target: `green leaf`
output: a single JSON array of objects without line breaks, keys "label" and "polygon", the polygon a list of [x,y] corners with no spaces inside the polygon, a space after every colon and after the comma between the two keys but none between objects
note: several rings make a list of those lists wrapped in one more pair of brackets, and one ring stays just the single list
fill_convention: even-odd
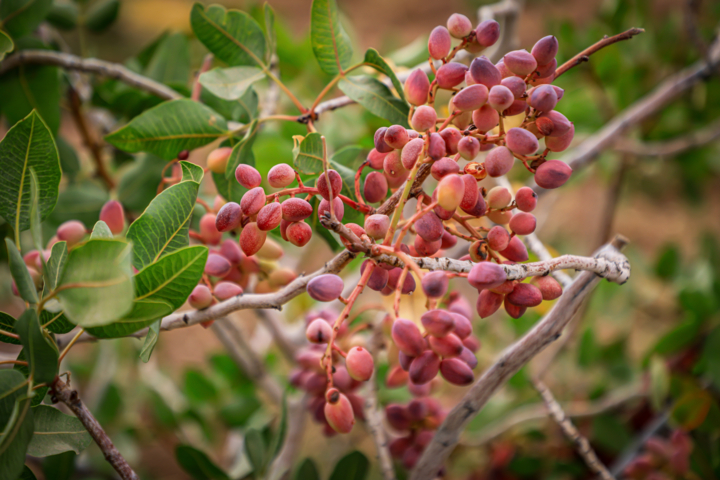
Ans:
[{"label": "green leaf", "polygon": [[62,30],[73,30],[77,25],[79,13],[76,5],[68,3],[69,4],[53,4],[51,11],[47,15],[46,20],[53,26]]},{"label": "green leaf", "polygon": [[33,433],[33,414],[28,397],[32,392],[28,392],[29,388],[28,382],[20,372],[10,369],[1,369],[0,374],[0,429],[2,433],[0,440],[0,470],[5,478],[15,478],[22,473],[27,448]]},{"label": "green leaf", "polygon": [[98,338],[113,338],[127,335],[150,325],[159,319],[182,306],[202,276],[208,253],[207,246],[191,246],[169,254],[143,269],[135,277],[135,301],[132,311],[123,319],[103,327],[87,329],[89,333]]},{"label": "green leaf", "polygon": [[267,55],[266,60],[269,64],[272,56],[275,52],[276,48],[275,17],[275,13],[271,6],[266,2],[264,6],[265,33],[267,44]]},{"label": "green leaf", "polygon": [[[30,225],[31,235],[35,249],[41,252],[43,251],[42,232],[39,208],[38,178],[35,172],[34,168],[30,167],[30,189],[31,193],[30,212]],[[44,269],[45,261],[44,256],[40,256],[43,267]]]},{"label": "green leaf", "polygon": [[34,433],[29,445],[27,454],[37,457],[44,457],[70,451],[74,451],[77,455],[91,443],[92,439],[90,435],[79,420],[74,416],[64,414],[54,407],[39,404],[34,410]]},{"label": "green leaf", "polygon": [[265,455],[266,451],[264,440],[260,431],[256,429],[252,428],[246,431],[244,442],[245,450],[256,478],[261,478],[264,472],[266,461]]},{"label": "green leaf", "polygon": [[57,136],[56,139],[56,144],[58,151],[62,173],[68,177],[70,181],[74,182],[77,175],[81,169],[79,160],[76,152],[74,149],[63,137]]},{"label": "green leaf", "polygon": [[355,177],[358,165],[356,161],[362,150],[359,146],[348,146],[334,153],[329,161],[329,167],[337,171],[340,175],[343,181],[341,193],[353,200],[357,201],[355,194]]},{"label": "green leaf", "polygon": [[51,250],[51,254],[43,270],[43,274],[47,288],[50,292],[55,289],[62,274],[68,256],[67,243],[64,241],[59,241],[54,244]]},{"label": "green leaf", "polygon": [[120,0],[101,0],[92,4],[85,17],[85,27],[92,32],[99,33],[109,27],[116,19],[118,15],[120,6]]},{"label": "green leaf", "polygon": [[11,38],[4,32],[0,29],[0,61],[4,59],[5,55],[11,52],[14,48],[14,44]]},{"label": "green leaf", "polygon": [[365,455],[358,451],[354,451],[344,457],[337,463],[330,477],[330,480],[364,480],[367,475],[369,468],[369,462]]},{"label": "green leaf", "polygon": [[[4,312],[0,312],[0,330],[2,330],[11,333],[16,333],[14,327],[16,320],[10,315]],[[19,345],[21,344],[20,340],[0,334],[0,341],[11,344]]]},{"label": "green leaf", "polygon": [[265,70],[266,44],[265,37],[261,28],[255,20],[244,12],[233,10],[227,11],[219,5],[212,5],[206,8],[197,2],[193,7],[191,13],[191,26],[198,39],[219,59],[231,66],[246,65],[256,65]]},{"label": "green leaf", "polygon": [[25,65],[20,68],[13,69],[0,76],[0,89],[3,93],[2,102],[2,112],[5,116],[8,124],[13,125],[24,119],[35,110],[40,116],[53,134],[57,134],[60,123],[60,114],[61,94],[60,71],[58,67],[43,65]]},{"label": "green leaf", "polygon": [[706,372],[708,373],[710,378],[717,388],[720,384],[720,328],[718,327],[711,331],[707,337],[703,348],[702,359],[704,360]]},{"label": "green leaf", "polygon": [[407,119],[408,119],[409,108],[406,102],[393,96],[388,87],[376,79],[368,76],[360,75],[359,76],[345,77],[339,81],[338,87],[349,97],[364,107],[373,114],[389,121],[394,124],[398,124],[409,128]]},{"label": "green leaf", "polygon": [[310,175],[318,174],[323,171],[323,149],[322,138],[319,133],[310,133],[302,140],[296,153],[294,150],[294,166],[302,173]]},{"label": "green leaf", "polygon": [[335,0],[313,0],[311,12],[311,42],[314,53],[322,71],[330,75],[337,75],[349,67],[353,52],[350,40],[339,20],[337,6]]},{"label": "green leaf", "polygon": [[[33,390],[34,394],[31,400],[31,407],[34,407],[40,404],[43,400],[49,389],[46,385],[45,387],[35,388]],[[13,370],[20,372],[25,378],[29,378],[30,373],[30,369],[28,365],[18,364],[13,365]],[[18,361],[27,362],[28,360],[25,355],[26,353],[24,349],[19,352],[19,353],[16,359]]]},{"label": "green leaf", "polygon": [[142,152],[152,153],[166,160],[175,159],[182,150],[192,150],[212,142],[227,134],[227,124],[221,116],[208,107],[190,99],[179,99],[165,102],[144,112],[136,117],[123,127],[107,136],[105,140],[120,149],[131,153]]},{"label": "green leaf", "polygon": [[109,198],[107,190],[99,184],[90,180],[86,180],[66,186],[59,196],[56,208],[50,217],[49,222],[56,226],[66,221],[74,219],[81,221],[86,225],[91,225],[96,221],[103,206]]},{"label": "green leaf", "polygon": [[167,165],[166,161],[155,156],[151,155],[140,155],[128,168],[121,177],[117,188],[118,200],[127,209],[131,211],[140,213],[146,208],[156,195],[157,188],[161,179],[161,175],[163,168]]},{"label": "green leaf", "polygon": [[180,163],[182,174],[181,181],[193,181],[198,183],[201,183],[204,176],[204,169],[196,164],[186,161],[181,161]]},{"label": "green leaf", "polygon": [[680,397],[674,405],[671,414],[674,421],[680,425],[683,429],[688,431],[699,427],[705,420],[713,403],[713,398],[706,390],[696,390],[687,392]]},{"label": "green leaf", "polygon": [[93,239],[70,251],[65,268],[58,284],[57,297],[67,317],[74,323],[83,327],[95,327],[109,324],[127,314],[133,306],[132,251],[130,244],[120,240]]},{"label": "green leaf", "polygon": [[61,173],[58,153],[51,133],[47,126],[34,110],[24,119],[11,128],[0,143],[0,163],[3,167],[3,173],[0,177],[0,215],[18,232],[30,228],[31,194],[30,168],[33,168],[37,174],[39,191],[38,203],[41,220],[45,220],[54,208],[58,198],[58,189],[61,177]]},{"label": "green leaf", "polygon": [[13,241],[7,238],[5,240],[7,248],[10,271],[21,297],[30,304],[38,304],[38,299],[37,290],[29,271]]},{"label": "green leaf", "polygon": [[32,378],[34,383],[51,383],[57,374],[58,370],[58,361],[59,353],[55,343],[41,328],[37,314],[34,309],[28,309],[19,317],[15,325],[15,329],[19,336],[28,362],[29,374]]},{"label": "green leaf", "polygon": [[208,379],[206,374],[197,369],[189,369],[185,371],[184,386],[183,390],[188,400],[194,404],[199,405],[211,403],[216,401],[219,395],[217,389],[212,382]]},{"label": "green leaf", "polygon": [[656,262],[655,271],[657,276],[664,280],[668,280],[676,276],[680,269],[681,263],[681,255],[677,245],[671,244],[667,244],[663,248]]},{"label": "green leaf", "polygon": [[106,223],[103,221],[98,221],[94,226],[91,234],[90,239],[112,239],[113,235]]},{"label": "green leaf", "polygon": [[34,474],[30,468],[25,465],[21,474],[18,478],[18,480],[37,480],[37,478]]},{"label": "green leaf", "polygon": [[193,478],[197,480],[229,480],[228,475],[212,462],[206,454],[188,445],[178,445],[175,450],[175,454],[178,464]]},{"label": "green leaf", "polygon": [[320,480],[320,476],[316,465],[314,461],[310,458],[306,458],[302,463],[298,469],[295,474],[294,480]]},{"label": "green leaf", "polygon": [[75,461],[76,455],[72,452],[65,452],[65,453],[44,458],[42,469],[46,479],[49,480],[71,480],[72,477],[75,470]]},{"label": "green leaf", "polygon": [[136,300],[163,300],[172,306],[174,310],[181,307],[201,278],[208,255],[207,247],[199,245],[184,248],[160,258],[157,262],[149,265],[138,273],[135,277]]},{"label": "green leaf", "polygon": [[126,336],[150,325],[160,318],[173,312],[173,308],[168,302],[161,300],[143,300],[132,302],[132,308],[130,312],[121,319],[108,325],[97,327],[86,328],[86,331],[97,338],[116,338]]},{"label": "green leaf", "polygon": [[660,411],[665,405],[665,400],[669,394],[670,386],[670,372],[664,360],[656,354],[650,358],[650,398],[654,411]]},{"label": "green leaf", "polygon": [[126,237],[133,242],[135,254],[133,264],[138,270],[158,260],[162,256],[189,245],[189,224],[198,193],[199,185],[196,181],[183,181],[165,190],[153,200],[141,216],[130,225]]},{"label": "green leaf", "polygon": [[0,4],[0,17],[3,29],[15,38],[18,38],[36,29],[45,18],[49,12],[52,6],[52,0],[3,0]]},{"label": "green leaf", "polygon": [[392,69],[383,57],[374,49],[371,48],[366,51],[364,62],[366,65],[370,66],[379,72],[389,77],[396,91],[402,100],[405,100],[403,84],[399,80]]},{"label": "green leaf", "polygon": [[181,33],[176,33],[165,36],[157,46],[144,72],[146,76],[165,84],[186,85],[191,76],[191,62],[189,41],[186,35]]},{"label": "green leaf", "polygon": [[256,137],[258,122],[252,122],[247,133],[241,142],[234,146],[226,165],[225,178],[231,183],[238,183],[235,179],[235,171],[240,164],[255,166],[255,158],[252,150]]},{"label": "green leaf", "polygon": [[214,95],[208,89],[203,89],[200,97],[201,101],[222,115],[227,119],[242,123],[248,123],[257,116],[259,100],[257,94],[253,88],[249,88],[243,97],[235,101],[230,101],[224,100]]},{"label": "green leaf", "polygon": [[200,75],[199,80],[203,87],[207,89],[217,97],[227,100],[236,100],[242,97],[253,83],[262,79],[265,77],[264,72],[256,67],[242,66],[237,67],[223,68],[216,68]]},{"label": "green leaf", "polygon": [[277,457],[283,446],[287,431],[287,418],[288,412],[287,399],[287,395],[283,395],[281,410],[280,421],[272,441],[269,452],[271,456],[269,460],[271,461]]},{"label": "green leaf", "polygon": [[67,319],[62,311],[54,312],[48,309],[46,303],[46,308],[40,313],[40,322],[42,326],[47,325],[47,328],[51,333],[62,334],[70,332],[76,326]]},{"label": "green leaf", "polygon": [[157,342],[159,338],[160,327],[161,325],[161,320],[157,320],[149,326],[147,335],[145,337],[144,342],[139,355],[141,359],[144,363],[148,362]]}]

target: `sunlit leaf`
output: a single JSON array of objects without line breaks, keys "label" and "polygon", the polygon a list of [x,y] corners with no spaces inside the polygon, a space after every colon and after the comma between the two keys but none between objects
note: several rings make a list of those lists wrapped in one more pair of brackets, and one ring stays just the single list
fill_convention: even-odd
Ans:
[{"label": "sunlit leaf", "polygon": [[218,97],[227,100],[236,100],[241,98],[247,91],[250,86],[255,82],[262,79],[266,76],[263,71],[255,67],[242,66],[226,68],[216,68],[200,75],[199,80],[202,86]]},{"label": "sunlit leaf", "polygon": [[350,66],[353,51],[349,37],[341,25],[335,0],[313,0],[311,12],[311,42],[315,56],[322,70],[329,75],[336,75]]}]

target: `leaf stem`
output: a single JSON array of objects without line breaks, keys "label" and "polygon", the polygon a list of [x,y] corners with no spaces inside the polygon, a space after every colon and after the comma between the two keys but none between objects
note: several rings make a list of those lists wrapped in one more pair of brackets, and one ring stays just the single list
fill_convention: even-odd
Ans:
[{"label": "leaf stem", "polygon": [[19,335],[9,332],[0,329],[0,335],[2,335],[19,340],[20,339]]},{"label": "leaf stem", "polygon": [[0,361],[0,365],[11,364],[18,365],[22,365],[27,366],[28,364],[29,363],[25,361],[13,360],[2,360],[4,361]]},{"label": "leaf stem", "polygon": [[420,166],[421,162],[417,161],[411,171],[407,180],[406,181],[404,189],[393,214],[390,227],[383,242],[383,245],[390,245],[398,223],[411,189]]},{"label": "leaf stem", "polygon": [[64,349],[60,355],[58,360],[58,364],[60,364],[63,359],[69,351],[71,347],[75,344],[80,337],[85,331],[84,328],[80,328],[76,335],[75,335]]},{"label": "leaf stem", "polygon": [[269,68],[265,67],[265,72],[269,78],[273,80],[284,93],[288,96],[295,106],[299,109],[301,113],[306,113],[308,111],[289,89],[282,82]]}]

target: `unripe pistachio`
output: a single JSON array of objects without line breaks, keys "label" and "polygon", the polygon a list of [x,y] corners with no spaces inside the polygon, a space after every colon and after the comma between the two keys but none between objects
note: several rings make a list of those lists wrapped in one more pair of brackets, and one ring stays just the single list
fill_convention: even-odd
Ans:
[{"label": "unripe pistachio", "polygon": [[531,51],[531,53],[539,65],[543,65],[549,63],[556,57],[559,47],[557,38],[551,35],[542,38],[536,42]]},{"label": "unripe pistachio", "polygon": [[471,33],[473,29],[471,21],[465,15],[454,13],[448,19],[447,24],[447,28],[450,34],[454,37],[460,39],[465,37]]},{"label": "unripe pistachio", "polygon": [[462,111],[470,111],[475,110],[483,106],[488,100],[488,88],[481,83],[468,86],[463,89],[454,96],[453,102],[456,108]]},{"label": "unripe pistachio", "polygon": [[411,120],[412,126],[416,131],[423,132],[429,130],[435,126],[437,119],[437,114],[433,107],[426,105],[421,105],[415,109]]},{"label": "unripe pistachio", "polygon": [[218,254],[212,253],[207,256],[206,264],[204,269],[204,273],[208,275],[221,278],[226,276],[231,270],[232,266],[228,260],[224,257]]},{"label": "unripe pistachio", "polygon": [[480,142],[476,138],[469,136],[464,136],[458,143],[458,153],[466,160],[472,160],[476,158],[480,151]]},{"label": "unripe pistachio", "polygon": [[281,163],[273,166],[269,171],[267,175],[267,179],[270,186],[274,188],[283,188],[292,184],[295,179],[295,172],[291,166],[285,163]]},{"label": "unripe pistachio", "polygon": [[526,85],[524,81],[520,77],[513,76],[502,79],[501,84],[511,91],[515,99],[521,99],[526,91]]},{"label": "unripe pistachio", "polygon": [[436,78],[437,84],[440,88],[447,89],[451,89],[464,81],[466,72],[468,71],[468,67],[462,64],[455,62],[451,62],[441,66],[437,71]]},{"label": "unripe pistachio", "polygon": [[[338,221],[342,221],[344,214],[344,204],[340,198],[336,197],[333,201],[333,208],[335,216]],[[327,212],[328,216],[330,213],[330,203],[324,199],[320,201],[317,210],[318,218],[322,218]],[[378,174],[378,172],[370,172],[373,173]]]},{"label": "unripe pistachio", "polygon": [[499,122],[499,115],[498,111],[488,104],[486,104],[479,109],[475,110],[472,115],[473,124],[477,127],[478,131],[484,133],[491,130],[497,126]]},{"label": "unripe pistachio", "polygon": [[530,106],[541,112],[548,112],[554,109],[557,102],[557,94],[551,85],[540,85],[542,86],[535,87],[529,101]]},{"label": "unripe pistachio", "polygon": [[453,384],[462,386],[471,384],[474,380],[474,375],[471,368],[464,362],[458,358],[446,358],[441,361],[440,366],[440,373],[447,381]]},{"label": "unripe pistachio", "polygon": [[116,235],[120,234],[124,230],[125,224],[125,217],[122,205],[117,200],[111,200],[105,203],[100,212],[99,219],[105,223],[113,234]]},{"label": "unripe pistachio", "polygon": [[515,99],[510,89],[502,85],[495,85],[490,90],[488,97],[488,104],[498,111],[502,112],[512,105]]},{"label": "unripe pistachio", "polygon": [[[571,127],[566,133],[561,136],[556,137],[552,136],[546,137],[545,142],[546,148],[554,152],[561,152],[567,149],[570,145],[573,139],[575,131],[573,124]],[[541,121],[541,118],[537,119]]]},{"label": "unripe pistachio", "polygon": [[473,266],[468,276],[468,283],[478,290],[491,289],[500,285],[507,280],[507,275],[504,269],[499,265],[488,261],[484,261]]},{"label": "unripe pistachio", "polygon": [[523,77],[533,72],[537,66],[537,60],[530,53],[525,50],[517,50],[508,53],[504,56],[503,61],[506,67],[512,72]]},{"label": "unripe pistachio", "polygon": [[428,42],[428,50],[431,57],[437,60],[442,59],[449,54],[452,47],[452,40],[450,34],[446,28],[441,26],[437,26],[431,31]]},{"label": "unripe pistachio", "polygon": [[512,199],[512,195],[507,188],[500,186],[496,186],[489,191],[487,195],[487,202],[490,208],[495,209],[501,209],[506,207],[511,204]]},{"label": "unripe pistachio", "polygon": [[498,177],[507,174],[512,169],[514,162],[514,158],[511,151],[506,146],[499,146],[489,151],[484,162],[485,169],[490,177]]},{"label": "unripe pistachio", "polygon": [[525,129],[515,127],[507,131],[505,139],[507,147],[513,152],[520,155],[532,155],[537,151],[539,146],[537,138],[532,133]]},{"label": "unripe pistachio", "polygon": [[294,245],[300,247],[305,246],[310,240],[312,236],[312,231],[311,227],[304,222],[300,221],[301,222],[294,222],[288,225],[286,232],[289,241]]},{"label": "unripe pistachio", "polygon": [[353,409],[351,404],[347,397],[334,388],[329,390],[326,395],[327,402],[324,407],[324,411],[325,417],[329,425],[336,431],[340,433],[349,433],[352,429],[355,422]]},{"label": "unripe pistachio", "polygon": [[83,240],[86,234],[86,229],[83,223],[77,220],[69,220],[60,225],[57,230],[56,235],[60,241],[66,241],[69,248]]},{"label": "unripe pistachio", "polygon": [[201,218],[199,224],[199,232],[203,242],[207,244],[214,245],[219,244],[222,238],[222,233],[216,228],[216,214],[206,213]]},{"label": "unripe pistachio", "polygon": [[208,154],[207,161],[208,169],[212,172],[220,174],[224,174],[232,149],[231,147],[222,147],[212,151]]},{"label": "unripe pistachio", "polygon": [[213,289],[213,294],[217,299],[221,301],[229,299],[229,298],[243,294],[243,289],[238,285],[234,283],[227,281],[221,281],[216,284]]},{"label": "unripe pistachio", "polygon": [[522,262],[527,261],[529,257],[528,254],[527,249],[523,242],[516,236],[511,238],[511,239],[506,249],[500,252],[501,255],[510,261],[515,262]]},{"label": "unripe pistachio", "polygon": [[410,140],[408,132],[403,126],[399,125],[393,125],[388,127],[385,133],[384,139],[386,144],[395,149],[402,149],[405,145]]},{"label": "unripe pistachio", "polygon": [[376,203],[384,200],[387,195],[388,188],[388,184],[387,180],[383,174],[379,172],[372,172],[367,175],[364,183],[363,196],[368,203]]},{"label": "unripe pistachio", "polygon": [[434,271],[424,275],[421,281],[421,285],[426,296],[430,298],[442,298],[447,292],[448,284],[449,282],[447,276],[444,271]]},{"label": "unripe pistachio", "polygon": [[484,85],[489,89],[496,85],[501,84],[502,76],[500,72],[492,62],[484,56],[476,58],[472,61],[469,71],[475,83]]},{"label": "unripe pistachio", "polygon": [[267,237],[267,232],[260,230],[256,222],[249,222],[243,229],[240,235],[239,242],[240,247],[244,254],[248,256],[256,254],[264,244]]},{"label": "unripe pistachio", "polygon": [[[341,192],[343,183],[342,178],[337,171],[330,169],[327,173],[327,177],[324,171],[319,177],[316,184],[320,195],[326,200],[337,197]],[[330,178],[329,186],[327,178]],[[329,191],[331,187],[332,191]]]},{"label": "unripe pistachio", "polygon": [[531,234],[535,231],[536,225],[536,220],[535,216],[530,213],[522,212],[518,212],[510,219],[509,224],[510,229],[517,235],[527,235]]},{"label": "unripe pistachio", "polygon": [[[424,105],[427,101],[430,88],[430,83],[426,73],[422,69],[418,68],[411,72],[404,84],[404,91],[406,99],[411,105],[418,106]],[[414,126],[414,128],[421,131],[424,131],[428,129],[419,129]]]}]

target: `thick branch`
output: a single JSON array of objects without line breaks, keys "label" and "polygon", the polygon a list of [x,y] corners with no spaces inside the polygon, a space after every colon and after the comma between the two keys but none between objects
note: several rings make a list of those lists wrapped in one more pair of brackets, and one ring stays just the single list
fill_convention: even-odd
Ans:
[{"label": "thick branch", "polygon": [[86,59],[70,54],[44,50],[21,50],[4,60],[0,65],[0,75],[22,64],[37,64],[58,66],[70,70],[76,70],[88,73],[94,73],[102,76],[119,80],[138,89],[146,91],[161,98],[169,100],[183,98],[179,93],[160,83],[131,71],[122,65],[95,59]]},{"label": "thick branch", "polygon": [[590,469],[604,480],[615,480],[615,478],[597,456],[586,438],[582,436],[556,400],[547,386],[540,379],[534,379],[533,385],[541,396],[549,413],[560,427],[564,435],[576,445],[576,450],[580,455]]},{"label": "thick branch", "polygon": [[101,426],[92,414],[82,402],[79,397],[77,391],[72,389],[57,376],[52,386],[52,391],[55,397],[66,405],[73,412],[83,425],[100,448],[106,459],[118,473],[123,480],[140,480],[137,475],[122,456]]},{"label": "thick branch", "polygon": [[[411,476],[411,480],[429,480],[435,477],[437,473],[458,442],[461,433],[467,424],[484,406],[492,395],[515,373],[548,345],[557,339],[582,302],[601,279],[591,272],[583,272],[576,277],[572,284],[568,287],[549,313],[518,341],[507,349],[493,365],[489,367],[448,415],[421,457]],[[621,264],[627,261],[616,247],[610,244],[597,251],[596,257],[604,259],[609,262]]]},{"label": "thick branch", "polygon": [[644,32],[644,29],[638,28],[632,28],[617,35],[610,37],[605,36],[604,38],[576,55],[559,67],[557,68],[554,79],[556,79],[568,70],[581,63],[589,61],[589,56],[605,47],[623,40],[628,40],[637,35]]},{"label": "thick branch", "polygon": [[[576,171],[582,169],[595,159],[602,151],[613,146],[617,138],[629,128],[655,115],[660,109],[699,82],[709,78],[720,63],[720,39],[717,39],[711,47],[707,62],[702,61],[668,78],[659,85],[649,94],[636,102],[617,116],[596,133],[586,139],[561,158]],[[546,191],[535,184],[534,189],[540,195]]]}]

